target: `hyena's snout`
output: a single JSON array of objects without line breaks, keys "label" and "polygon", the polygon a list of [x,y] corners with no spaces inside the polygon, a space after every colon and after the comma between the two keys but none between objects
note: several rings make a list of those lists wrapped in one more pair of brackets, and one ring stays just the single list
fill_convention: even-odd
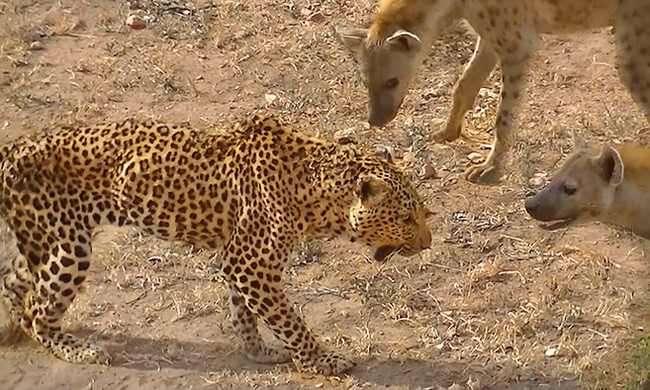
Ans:
[{"label": "hyena's snout", "polygon": [[536,219],[538,218],[536,216],[541,204],[539,202],[535,197],[536,196],[528,197],[525,201],[525,208],[528,214],[532,217]]},{"label": "hyena's snout", "polygon": [[546,187],[536,194],[535,194],[525,199],[525,206],[526,212],[533,218],[539,221],[549,221],[557,218],[557,211],[555,205],[555,203],[552,198],[549,187]]}]

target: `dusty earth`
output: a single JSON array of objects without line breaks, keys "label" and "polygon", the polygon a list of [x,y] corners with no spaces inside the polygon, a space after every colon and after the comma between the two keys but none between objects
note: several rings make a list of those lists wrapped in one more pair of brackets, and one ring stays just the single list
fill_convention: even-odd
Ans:
[{"label": "dusty earth", "polygon": [[[608,30],[545,38],[529,79],[527,100],[518,115],[519,133],[509,177],[498,187],[471,185],[461,176],[473,151],[486,156],[498,94],[498,72],[494,73],[467,118],[463,139],[446,145],[430,144],[427,136],[441,125],[449,109],[451,90],[472,51],[475,39],[465,26],[456,26],[437,42],[399,116],[385,129],[370,129],[365,122],[367,100],[353,61],[333,35],[332,25],[367,25],[375,3],[371,0],[139,1],[5,0],[0,2],[0,143],[56,125],[86,124],[129,117],[187,122],[198,127],[227,126],[253,108],[266,108],[307,132],[332,137],[339,129],[352,133],[363,147],[392,146],[400,164],[418,176],[427,162],[435,168],[436,178],[419,181],[418,187],[434,214],[429,221],[434,237],[433,249],[412,258],[394,258],[384,264],[371,263],[362,247],[336,240],[314,241],[297,247],[288,290],[309,324],[328,343],[352,355],[359,364],[350,373],[336,378],[302,377],[289,365],[270,366],[250,363],[240,351],[228,317],[225,290],[217,272],[219,255],[195,252],[180,243],[161,242],[129,230],[97,232],[92,278],[67,317],[69,330],[89,336],[113,352],[112,367],[71,365],[56,359],[30,341],[0,348],[0,389],[194,389],[207,388],[528,389],[635,389],[648,372],[647,310],[648,246],[633,235],[595,224],[554,232],[541,231],[523,210],[523,197],[531,193],[530,178],[547,178],[572,148],[571,130],[594,142],[650,142],[650,128],[616,76],[614,39]],[[129,14],[141,15],[147,26],[137,31],[124,25]]]}]

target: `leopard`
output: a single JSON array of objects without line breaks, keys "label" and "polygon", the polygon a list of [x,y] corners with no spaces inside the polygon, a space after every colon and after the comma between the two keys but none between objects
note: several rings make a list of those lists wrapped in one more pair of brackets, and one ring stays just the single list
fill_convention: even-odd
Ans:
[{"label": "leopard", "polygon": [[516,111],[525,94],[525,84],[531,60],[539,47],[541,34],[559,34],[611,27],[618,47],[617,66],[621,80],[650,123],[650,2],[643,0],[382,0],[368,29],[337,26],[335,32],[345,46],[351,50],[361,66],[362,74],[369,96],[369,125],[384,126],[395,118],[421,63],[429,52],[431,46],[444,30],[462,20],[466,21],[478,35],[476,47],[453,91],[451,110],[443,127],[432,133],[431,142],[453,141],[459,138],[465,114],[474,104],[477,94],[495,68],[500,64],[501,82],[500,102],[493,127],[495,136],[490,153],[483,163],[469,166],[465,176],[470,182],[492,185],[497,184],[504,174],[505,158],[512,146]]},{"label": "leopard", "polygon": [[[357,147],[307,135],[286,125],[272,113],[255,113],[225,129],[198,129],[191,126],[130,119],[124,121],[87,126],[59,127],[0,146],[0,216],[7,223],[16,254],[2,261],[2,298],[11,320],[6,333],[18,329],[62,360],[74,363],[111,364],[111,355],[101,346],[62,330],[62,319],[90,273],[93,230],[102,225],[134,226],[161,239],[182,242],[220,254],[220,271],[227,284],[232,325],[249,360],[267,364],[293,362],[298,371],[326,375],[340,374],[355,365],[348,356],[323,346],[306,325],[284,291],[284,274],[289,265],[290,252],[302,239],[341,236],[368,246],[375,261],[385,261],[394,255],[413,256],[431,245],[425,206],[409,174],[390,161]],[[264,324],[280,343],[264,342],[257,327]]]}]

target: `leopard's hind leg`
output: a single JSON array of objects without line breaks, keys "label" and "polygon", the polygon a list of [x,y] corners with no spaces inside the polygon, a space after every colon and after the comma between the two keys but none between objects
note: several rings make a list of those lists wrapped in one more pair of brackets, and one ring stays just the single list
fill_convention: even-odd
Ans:
[{"label": "leopard's hind leg", "polygon": [[23,255],[18,255],[11,261],[12,267],[2,278],[2,286],[0,289],[0,309],[4,312],[6,319],[4,327],[0,328],[0,344],[5,345],[15,344],[21,340],[23,335],[31,333],[31,329],[25,321],[24,310],[25,297],[33,288],[31,281],[31,277],[27,268],[27,262]]},{"label": "leopard's hind leg", "polygon": [[14,233],[4,225],[3,220],[0,235],[0,311],[4,313],[5,321],[4,325],[0,329],[0,345],[5,345],[14,344],[21,340],[26,329],[22,321],[24,317],[24,298],[28,291],[33,289],[31,277],[27,264],[27,260],[18,252]]},{"label": "leopard's hind leg", "polygon": [[83,284],[90,264],[91,246],[89,229],[85,229],[82,221],[70,221],[66,215],[55,215],[53,220],[66,222],[53,227],[48,223],[39,222],[32,210],[25,210],[20,222],[13,221],[17,228],[16,234],[18,251],[26,258],[34,287],[24,295],[24,312],[20,320],[23,327],[31,337],[45,347],[56,356],[69,362],[78,363],[108,363],[109,355],[101,348],[61,330],[61,320]]}]

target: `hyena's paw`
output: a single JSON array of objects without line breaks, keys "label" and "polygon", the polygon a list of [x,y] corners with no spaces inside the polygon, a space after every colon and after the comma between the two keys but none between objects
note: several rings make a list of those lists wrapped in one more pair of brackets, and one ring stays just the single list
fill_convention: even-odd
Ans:
[{"label": "hyena's paw", "polygon": [[479,184],[493,185],[498,184],[501,178],[502,174],[500,169],[496,165],[487,162],[478,165],[470,166],[465,173],[466,178],[471,182]]},{"label": "hyena's paw", "polygon": [[460,137],[462,125],[455,125],[447,123],[443,128],[437,131],[433,132],[430,136],[430,141],[437,143],[442,143],[448,141],[454,141]]}]

